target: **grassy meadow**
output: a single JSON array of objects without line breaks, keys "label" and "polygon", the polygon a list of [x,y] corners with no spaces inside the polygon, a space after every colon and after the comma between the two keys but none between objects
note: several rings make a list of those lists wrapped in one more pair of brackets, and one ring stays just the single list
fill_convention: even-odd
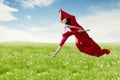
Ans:
[{"label": "grassy meadow", "polygon": [[99,43],[102,48],[107,48],[111,50],[111,54],[109,55],[104,55],[99,58],[94,57],[86,55],[86,54],[79,52],[75,45],[76,44],[69,43],[65,44],[61,51],[60,52],[56,57],[55,59],[51,59],[51,56],[57,48],[58,46],[58,44],[50,43],[39,43],[19,42],[6,42],[4,43],[0,43],[0,80],[120,80],[120,43]]}]

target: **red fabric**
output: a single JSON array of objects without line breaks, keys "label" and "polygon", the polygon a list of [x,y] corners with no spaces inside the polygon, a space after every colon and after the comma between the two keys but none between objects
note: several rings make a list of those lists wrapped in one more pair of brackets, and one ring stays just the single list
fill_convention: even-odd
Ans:
[{"label": "red fabric", "polygon": [[[76,45],[79,50],[80,51],[86,54],[93,56],[99,57],[103,55],[104,54],[109,54],[110,52],[110,50],[106,49],[101,49],[99,45],[91,38],[89,36],[87,33],[88,32],[84,32],[80,33],[74,34],[76,38]],[[75,16],[69,14],[62,10],[60,10],[61,20],[61,21],[65,18],[70,18],[71,20],[71,24],[70,25],[82,28],[84,31],[84,28],[80,25],[78,24],[75,18]],[[76,31],[78,29],[71,29],[72,31]]]}]

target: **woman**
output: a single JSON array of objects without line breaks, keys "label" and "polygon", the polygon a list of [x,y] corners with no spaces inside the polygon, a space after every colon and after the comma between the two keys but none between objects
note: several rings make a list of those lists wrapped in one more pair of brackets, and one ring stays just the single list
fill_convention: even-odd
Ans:
[{"label": "woman", "polygon": [[[83,30],[80,28],[75,26],[71,26],[70,23],[71,19],[70,18],[67,18],[63,19],[61,23],[60,30],[62,34],[62,38],[61,42],[60,42],[58,47],[56,51],[52,56],[52,58],[55,58],[57,54],[58,54],[62,47],[65,42],[69,36],[82,32],[87,31],[91,31],[89,29],[87,30]],[[71,31],[70,28],[74,28],[79,30],[76,31]]]}]

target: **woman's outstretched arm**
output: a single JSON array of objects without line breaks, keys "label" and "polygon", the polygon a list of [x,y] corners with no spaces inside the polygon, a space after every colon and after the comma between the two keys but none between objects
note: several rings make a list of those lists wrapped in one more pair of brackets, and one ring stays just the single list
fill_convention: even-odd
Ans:
[{"label": "woman's outstretched arm", "polygon": [[90,31],[90,29],[84,30],[82,28],[74,26],[69,25],[69,28],[73,28],[78,29],[79,32]]},{"label": "woman's outstretched arm", "polygon": [[83,29],[82,28],[74,26],[69,25],[69,28],[81,29],[79,30]]}]

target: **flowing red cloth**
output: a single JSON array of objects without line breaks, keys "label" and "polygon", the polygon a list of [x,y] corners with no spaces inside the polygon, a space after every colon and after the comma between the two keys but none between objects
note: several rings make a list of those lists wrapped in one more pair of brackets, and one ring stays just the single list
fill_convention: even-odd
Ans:
[{"label": "flowing red cloth", "polygon": [[[103,55],[104,54],[109,54],[110,52],[110,50],[106,49],[101,49],[99,45],[91,38],[89,36],[87,33],[88,32],[80,32],[82,33],[75,34],[76,40],[76,45],[79,50],[80,51],[86,54],[93,56],[99,57]],[[70,25],[82,28],[84,31],[84,28],[80,25],[77,23],[75,16],[71,15],[60,9],[61,21],[65,18],[70,18],[71,20],[71,21]],[[74,31],[78,30],[73,28],[70,30]]]}]

